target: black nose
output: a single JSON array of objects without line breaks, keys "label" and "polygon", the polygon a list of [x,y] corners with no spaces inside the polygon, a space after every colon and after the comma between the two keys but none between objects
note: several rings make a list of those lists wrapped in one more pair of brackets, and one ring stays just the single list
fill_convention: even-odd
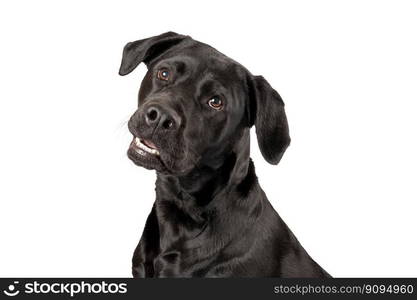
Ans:
[{"label": "black nose", "polygon": [[155,128],[160,127],[164,128],[165,129],[170,129],[175,127],[179,122],[178,118],[175,117],[174,114],[155,106],[150,106],[146,111],[145,116],[145,120],[148,125]]}]

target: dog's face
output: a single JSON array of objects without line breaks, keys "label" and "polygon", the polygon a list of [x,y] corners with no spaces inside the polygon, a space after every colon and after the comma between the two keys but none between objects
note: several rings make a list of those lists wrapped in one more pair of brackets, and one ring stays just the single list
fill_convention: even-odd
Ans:
[{"label": "dog's face", "polygon": [[209,46],[187,37],[170,32],[151,38],[130,43],[125,46],[119,75],[127,75],[141,62],[147,63],[148,71],[143,80],[139,93],[138,108],[129,120],[128,127],[134,137],[128,151],[128,156],[135,164],[161,172],[182,175],[202,166],[216,167],[221,165],[224,159],[235,147],[244,130],[255,124],[257,131],[259,145],[266,161],[277,164],[289,143],[288,127],[282,101],[277,92],[261,77],[252,76],[245,68]]}]

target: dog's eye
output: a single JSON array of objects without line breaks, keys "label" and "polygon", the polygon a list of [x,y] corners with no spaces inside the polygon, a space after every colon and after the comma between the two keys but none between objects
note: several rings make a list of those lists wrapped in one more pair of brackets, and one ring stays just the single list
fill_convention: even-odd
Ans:
[{"label": "dog's eye", "polygon": [[218,96],[214,96],[216,97],[212,97],[208,102],[208,105],[212,108],[216,110],[221,110],[223,107],[223,102]]},{"label": "dog's eye", "polygon": [[169,80],[170,74],[169,70],[165,68],[163,68],[159,70],[158,71],[157,75],[158,79],[162,80],[167,81]]}]

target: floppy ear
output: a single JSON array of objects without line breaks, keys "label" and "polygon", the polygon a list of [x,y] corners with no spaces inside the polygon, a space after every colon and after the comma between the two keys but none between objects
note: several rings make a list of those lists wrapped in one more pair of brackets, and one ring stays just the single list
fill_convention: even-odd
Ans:
[{"label": "floppy ear", "polygon": [[278,164],[282,157],[286,149],[290,145],[290,140],[288,124],[284,108],[284,103],[278,92],[274,90],[266,80],[261,76],[253,76],[250,85],[251,89],[250,110],[249,114],[250,122],[250,126],[255,125],[258,142],[263,157],[271,164]]},{"label": "floppy ear", "polygon": [[148,65],[152,60],[180,42],[187,38],[187,36],[182,35],[172,32],[166,32],[166,33],[153,37],[132,42],[129,43],[124,47],[122,60],[121,65],[119,71],[119,75],[123,76],[128,74],[134,70],[141,62],[143,62]]}]

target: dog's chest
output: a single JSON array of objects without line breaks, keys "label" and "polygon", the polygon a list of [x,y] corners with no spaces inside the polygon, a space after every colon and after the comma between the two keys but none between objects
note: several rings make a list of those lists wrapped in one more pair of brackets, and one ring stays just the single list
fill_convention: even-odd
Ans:
[{"label": "dog's chest", "polygon": [[156,277],[173,277],[177,276],[186,277],[196,276],[197,274],[206,272],[211,261],[211,257],[208,253],[209,249],[213,249],[212,245],[213,241],[207,237],[204,230],[205,226],[199,226],[188,228],[181,224],[171,224],[165,228],[161,228],[160,245],[159,252],[153,260],[154,271]]}]

